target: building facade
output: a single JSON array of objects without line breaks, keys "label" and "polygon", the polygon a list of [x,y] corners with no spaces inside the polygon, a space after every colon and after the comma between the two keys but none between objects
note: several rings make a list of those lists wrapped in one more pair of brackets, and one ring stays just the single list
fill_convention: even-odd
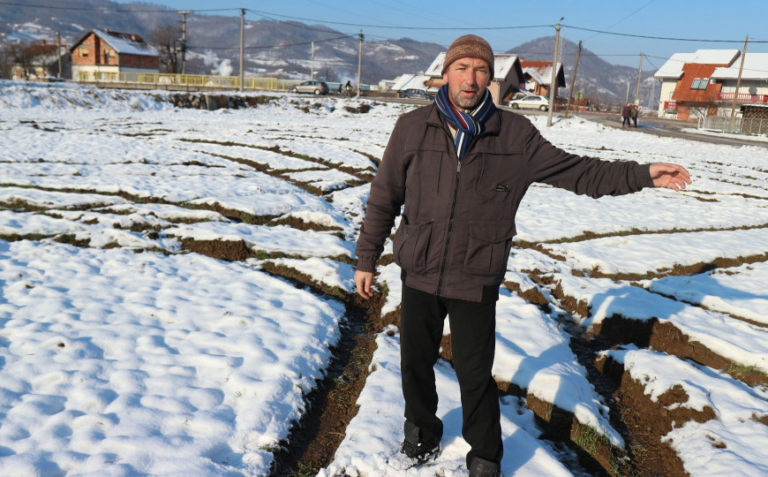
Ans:
[{"label": "building facade", "polygon": [[72,76],[75,81],[82,82],[115,81],[121,80],[121,74],[159,73],[159,55],[156,49],[144,41],[139,35],[105,30],[90,30],[70,48],[72,59]]},{"label": "building facade", "polygon": [[[744,66],[741,68],[741,54],[739,50],[699,50],[694,53],[676,53],[653,76],[661,81],[661,92],[658,113],[658,117],[686,120],[700,120],[709,116],[730,116],[733,109],[739,115],[745,105],[768,105],[768,53],[747,53],[744,57]],[[741,78],[738,95],[735,91],[741,69]]]}]

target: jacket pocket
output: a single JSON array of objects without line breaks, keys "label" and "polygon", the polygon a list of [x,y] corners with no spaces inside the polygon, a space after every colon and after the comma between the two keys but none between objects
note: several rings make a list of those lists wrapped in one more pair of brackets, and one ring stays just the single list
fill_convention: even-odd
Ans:
[{"label": "jacket pocket", "polygon": [[394,260],[403,270],[418,273],[424,272],[426,268],[429,245],[432,229],[432,222],[413,225],[402,223],[396,232],[393,243]]},{"label": "jacket pocket", "polygon": [[503,277],[515,232],[515,225],[479,225],[475,223],[470,223],[470,232],[466,254],[463,267],[466,271],[473,275],[487,277]]},{"label": "jacket pocket", "polygon": [[525,171],[523,158],[522,154],[504,154],[482,153],[482,166],[476,187],[477,195],[492,202],[508,202],[513,200],[515,196],[513,192],[516,187],[525,182],[527,172]]}]

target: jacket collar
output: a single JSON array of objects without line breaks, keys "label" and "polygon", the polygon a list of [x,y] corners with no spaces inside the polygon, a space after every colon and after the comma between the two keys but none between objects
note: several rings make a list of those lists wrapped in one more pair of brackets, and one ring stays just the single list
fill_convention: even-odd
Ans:
[{"label": "jacket collar", "polygon": [[[501,122],[501,115],[499,110],[497,109],[493,115],[487,119],[483,126],[483,131],[480,135],[498,135],[500,130]],[[447,130],[449,129],[447,123],[440,114],[437,106],[433,103],[432,105],[426,121],[427,124],[443,128]]]}]

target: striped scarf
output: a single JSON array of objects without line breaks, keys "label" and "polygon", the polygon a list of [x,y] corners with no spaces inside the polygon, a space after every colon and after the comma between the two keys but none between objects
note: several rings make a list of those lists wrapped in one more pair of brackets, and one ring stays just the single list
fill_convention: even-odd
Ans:
[{"label": "striped scarf", "polygon": [[484,95],[479,103],[471,113],[466,113],[456,108],[451,102],[449,98],[449,86],[446,82],[438,91],[435,101],[438,109],[447,122],[457,130],[455,141],[455,145],[459,162],[463,159],[472,140],[475,136],[481,133],[485,122],[496,110],[490,92],[486,89]]}]

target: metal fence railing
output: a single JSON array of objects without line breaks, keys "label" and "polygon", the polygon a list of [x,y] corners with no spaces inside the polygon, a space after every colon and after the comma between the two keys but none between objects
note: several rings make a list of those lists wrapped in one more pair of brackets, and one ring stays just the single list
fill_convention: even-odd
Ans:
[{"label": "metal fence railing", "polygon": [[[78,79],[81,82],[106,82],[135,83],[161,86],[174,85],[219,88],[230,88],[239,89],[240,83],[240,77],[235,76],[194,75],[155,73],[124,72],[120,73],[110,72],[93,72],[92,76],[82,71]],[[243,83],[243,89],[256,90],[288,90],[301,82],[294,80],[285,80],[269,77],[253,77],[245,76]]]},{"label": "metal fence railing", "polygon": [[720,130],[726,133],[759,135],[768,134],[768,119],[748,118],[734,118],[718,116],[705,116],[702,127],[706,129]]}]

